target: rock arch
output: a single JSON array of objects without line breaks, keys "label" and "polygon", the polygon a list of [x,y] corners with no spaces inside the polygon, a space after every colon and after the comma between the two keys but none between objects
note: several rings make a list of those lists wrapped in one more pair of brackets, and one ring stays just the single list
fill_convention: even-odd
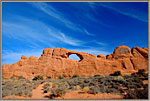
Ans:
[{"label": "rock arch", "polygon": [[79,62],[83,60],[83,56],[82,55],[78,53],[73,53],[69,52],[67,53],[68,57],[73,54],[77,55],[80,59]]}]

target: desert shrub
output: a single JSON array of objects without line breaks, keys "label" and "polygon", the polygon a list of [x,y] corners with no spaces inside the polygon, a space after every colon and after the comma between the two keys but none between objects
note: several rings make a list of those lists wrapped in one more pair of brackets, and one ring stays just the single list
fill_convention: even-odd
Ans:
[{"label": "desert shrub", "polygon": [[118,89],[120,87],[114,83],[113,83],[111,84],[112,88]]},{"label": "desert shrub", "polygon": [[113,88],[106,88],[105,91],[107,93],[119,94],[121,92],[117,89]]},{"label": "desert shrub", "polygon": [[10,83],[6,83],[8,84],[2,88],[6,89],[11,90],[13,89],[15,85],[13,83],[9,82]]},{"label": "desert shrub", "polygon": [[127,99],[148,99],[148,85],[147,87],[141,90],[142,89],[138,89],[132,90],[130,89],[128,90],[126,95],[124,95],[124,98]]},{"label": "desert shrub", "polygon": [[84,93],[87,93],[89,91],[89,87],[84,87],[83,90]]},{"label": "desert shrub", "polygon": [[137,87],[135,88],[142,88],[143,86],[143,84],[139,83],[135,83],[133,84]]},{"label": "desert shrub", "polygon": [[47,81],[45,80],[41,80],[37,82],[41,83],[39,84],[42,84]]},{"label": "desert shrub", "polygon": [[79,75],[77,74],[75,74],[71,77],[74,78],[79,77]]},{"label": "desert shrub", "polygon": [[59,84],[58,82],[54,82],[52,88],[58,88]]},{"label": "desert shrub", "polygon": [[80,86],[83,90],[85,86],[86,87],[90,85],[86,83],[82,83],[84,84],[80,84]]},{"label": "desert shrub", "polygon": [[93,94],[98,94],[99,92],[99,87],[97,86],[93,86],[95,87],[90,87],[89,91],[88,92],[88,93]]},{"label": "desert shrub", "polygon": [[145,72],[145,69],[139,69],[137,73],[137,74],[141,75],[145,74],[146,70]]},{"label": "desert shrub", "polygon": [[122,85],[125,87],[129,88],[133,88],[133,86],[136,87],[132,84],[134,83],[132,82],[125,81]]},{"label": "desert shrub", "polygon": [[143,74],[144,79],[143,77],[142,80],[148,80],[148,73],[147,73]]},{"label": "desert shrub", "polygon": [[78,85],[85,83],[84,82],[84,80],[78,80]]},{"label": "desert shrub", "polygon": [[136,89],[136,86],[132,84],[133,85],[127,85],[127,88],[132,89],[134,89],[132,88]]},{"label": "desert shrub", "polygon": [[52,78],[49,76],[45,79],[48,80]]},{"label": "desert shrub", "polygon": [[58,79],[64,79],[64,76],[62,75],[58,77],[60,78]]},{"label": "desert shrub", "polygon": [[63,82],[62,85],[64,85],[64,87],[68,89],[69,88],[69,84],[67,82]]},{"label": "desert shrub", "polygon": [[73,86],[79,85],[81,83],[76,80],[73,81]]},{"label": "desert shrub", "polygon": [[[143,77],[141,76],[145,77],[146,75],[145,71],[146,73],[145,69],[139,69],[138,72],[134,73],[131,74],[132,77]],[[148,74],[147,75],[148,77]]]},{"label": "desert shrub", "polygon": [[98,84],[99,87],[103,87],[104,86],[103,82],[102,84]]},{"label": "desert shrub", "polygon": [[125,92],[124,89],[120,88],[117,90],[121,93],[124,93]]},{"label": "desert shrub", "polygon": [[33,86],[24,84],[20,86],[13,90],[11,91],[13,91],[13,95],[20,96],[24,96],[31,97],[32,95],[32,87]]},{"label": "desert shrub", "polygon": [[12,91],[16,88],[13,87],[15,87],[14,83],[8,82],[7,82],[5,86],[2,86],[2,97],[8,96],[12,95]]},{"label": "desert shrub", "polygon": [[134,73],[131,74],[131,76],[137,75],[138,74],[134,72]]},{"label": "desert shrub", "polygon": [[97,84],[93,81],[91,81],[91,83],[90,81],[88,85],[91,86],[95,86]]},{"label": "desert shrub", "polygon": [[95,75],[93,76],[95,77],[101,77],[101,75],[97,74]]},{"label": "desert shrub", "polygon": [[114,77],[114,80],[119,80],[123,81],[125,79],[121,76],[116,76],[118,77]]},{"label": "desert shrub", "polygon": [[141,79],[137,77],[136,77],[132,79],[132,82],[135,82],[142,83],[142,79]]},{"label": "desert shrub", "polygon": [[52,92],[51,96],[58,97],[65,95],[67,91],[67,89],[62,85],[61,87],[57,88],[55,88],[51,89],[51,94]]},{"label": "desert shrub", "polygon": [[11,95],[11,90],[5,89],[2,88],[2,97],[9,96]]},{"label": "desert shrub", "polygon": [[13,80],[16,78],[12,76],[9,78]]},{"label": "desert shrub", "polygon": [[106,81],[102,84],[104,84],[104,86],[110,86],[111,84],[112,83]]},{"label": "desert shrub", "polygon": [[38,75],[36,76],[32,79],[33,81],[36,80],[34,81],[39,80],[43,80],[43,76]]},{"label": "desert shrub", "polygon": [[121,76],[122,75],[120,71],[116,71],[112,74],[109,75],[111,76]]},{"label": "desert shrub", "polygon": [[19,88],[16,88],[14,92],[16,93],[13,93],[17,96],[23,96],[24,92],[23,94],[23,89]]},{"label": "desert shrub", "polygon": [[43,93],[46,93],[50,91],[50,87],[49,89],[50,85],[51,84],[47,83],[43,86]]},{"label": "desert shrub", "polygon": [[66,82],[69,84],[67,85],[71,86],[75,86],[81,83],[76,80],[70,80]]},{"label": "desert shrub", "polygon": [[99,89],[101,93],[106,93],[107,89],[105,86],[101,86]]},{"label": "desert shrub", "polygon": [[51,86],[49,85],[51,84],[47,83],[42,87],[45,89],[49,88]]},{"label": "desert shrub", "polygon": [[75,90],[75,87],[73,86],[69,86],[69,88],[67,89],[71,90]]},{"label": "desert shrub", "polygon": [[24,79],[26,78],[22,76],[18,76],[19,81],[20,79]]},{"label": "desert shrub", "polygon": [[7,82],[3,81],[2,82],[2,86],[7,84]]},{"label": "desert shrub", "polygon": [[38,86],[34,85],[33,84],[32,89],[36,89],[36,87]]},{"label": "desert shrub", "polygon": [[39,85],[40,84],[35,82],[31,84],[32,88],[32,89],[36,89]]},{"label": "desert shrub", "polygon": [[89,83],[90,82],[87,78],[86,80],[85,78],[84,83]]},{"label": "desert shrub", "polygon": [[148,88],[148,84],[144,84],[143,87],[144,89]]},{"label": "desert shrub", "polygon": [[75,88],[75,90],[80,90],[81,88],[78,84]]},{"label": "desert shrub", "polygon": [[23,95],[26,97],[32,97],[32,91],[29,90],[31,89],[27,89],[23,91]]},{"label": "desert shrub", "polygon": [[122,76],[116,76],[118,77],[114,77],[113,81],[116,82],[120,83],[121,84],[126,81],[124,79]]},{"label": "desert shrub", "polygon": [[131,78],[129,75],[124,75],[123,77],[125,80]]}]

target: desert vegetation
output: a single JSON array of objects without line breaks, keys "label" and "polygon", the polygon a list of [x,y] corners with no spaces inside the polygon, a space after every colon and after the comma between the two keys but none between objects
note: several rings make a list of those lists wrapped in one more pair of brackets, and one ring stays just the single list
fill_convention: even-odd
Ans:
[{"label": "desert vegetation", "polygon": [[[139,70],[139,71],[130,75],[122,75],[120,71],[117,71],[107,76],[101,76],[97,74],[93,76],[87,78],[79,77],[80,76],[76,74],[72,76],[73,77],[69,79],[65,79],[63,76],[59,76],[59,79],[49,79],[43,80],[43,77],[39,75],[30,80],[23,78],[25,77],[20,76],[19,75],[17,79],[12,78],[7,80],[4,80],[2,83],[2,96],[3,98],[7,96],[17,96],[32,97],[32,90],[37,88],[39,85],[44,83],[44,85],[42,87],[43,94],[45,93],[49,93],[49,97],[48,95],[47,98],[52,99],[63,96],[68,92],[73,91],[80,91],[81,93],[96,94],[110,93],[113,94],[122,95],[124,99],[148,99],[148,84],[143,83],[143,82],[148,80],[148,74],[142,69]],[[50,83],[51,81],[52,85]]]}]

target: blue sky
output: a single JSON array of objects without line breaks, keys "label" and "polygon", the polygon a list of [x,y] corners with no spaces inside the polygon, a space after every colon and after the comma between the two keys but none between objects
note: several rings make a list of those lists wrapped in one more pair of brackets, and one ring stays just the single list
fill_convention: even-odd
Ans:
[{"label": "blue sky", "polygon": [[[56,47],[65,48],[70,50],[86,52],[92,54],[98,55],[99,54],[111,54],[115,48],[121,45],[126,45],[131,48],[136,46],[141,47],[148,47],[148,2],[63,2],[3,2],[2,5],[2,63],[11,64],[16,62],[20,60],[21,56],[24,55],[28,57],[33,56],[39,57],[42,53],[43,49],[48,47],[53,49]],[[73,55],[72,58],[76,59]]]}]

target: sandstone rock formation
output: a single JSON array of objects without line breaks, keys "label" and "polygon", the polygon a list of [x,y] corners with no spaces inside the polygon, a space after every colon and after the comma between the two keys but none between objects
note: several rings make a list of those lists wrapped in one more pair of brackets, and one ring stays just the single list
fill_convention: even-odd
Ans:
[{"label": "sandstone rock formation", "polygon": [[[92,76],[96,74],[103,75],[108,75],[113,72],[118,70],[122,72],[122,74],[129,74],[138,71],[138,69],[144,69],[148,71],[148,48],[145,48],[135,47],[130,50],[130,48],[122,45],[116,48],[113,53],[106,56],[101,54],[97,56],[83,52],[79,52],[68,50],[64,48],[55,48],[54,50],[51,48],[45,48],[40,58],[39,58],[32,56],[28,57],[24,56],[23,55],[19,61],[13,64],[7,64],[9,65],[4,64],[2,67],[2,76],[6,78],[9,78],[13,76],[16,77],[21,75],[25,77],[26,78],[32,78],[37,75],[42,75],[45,79],[46,77],[53,78],[57,78],[61,75],[63,75],[66,77],[71,77],[75,74],[77,74],[80,76],[86,77],[88,76]],[[72,60],[74,59],[69,59],[70,54],[76,54],[80,59],[80,61]]]}]

